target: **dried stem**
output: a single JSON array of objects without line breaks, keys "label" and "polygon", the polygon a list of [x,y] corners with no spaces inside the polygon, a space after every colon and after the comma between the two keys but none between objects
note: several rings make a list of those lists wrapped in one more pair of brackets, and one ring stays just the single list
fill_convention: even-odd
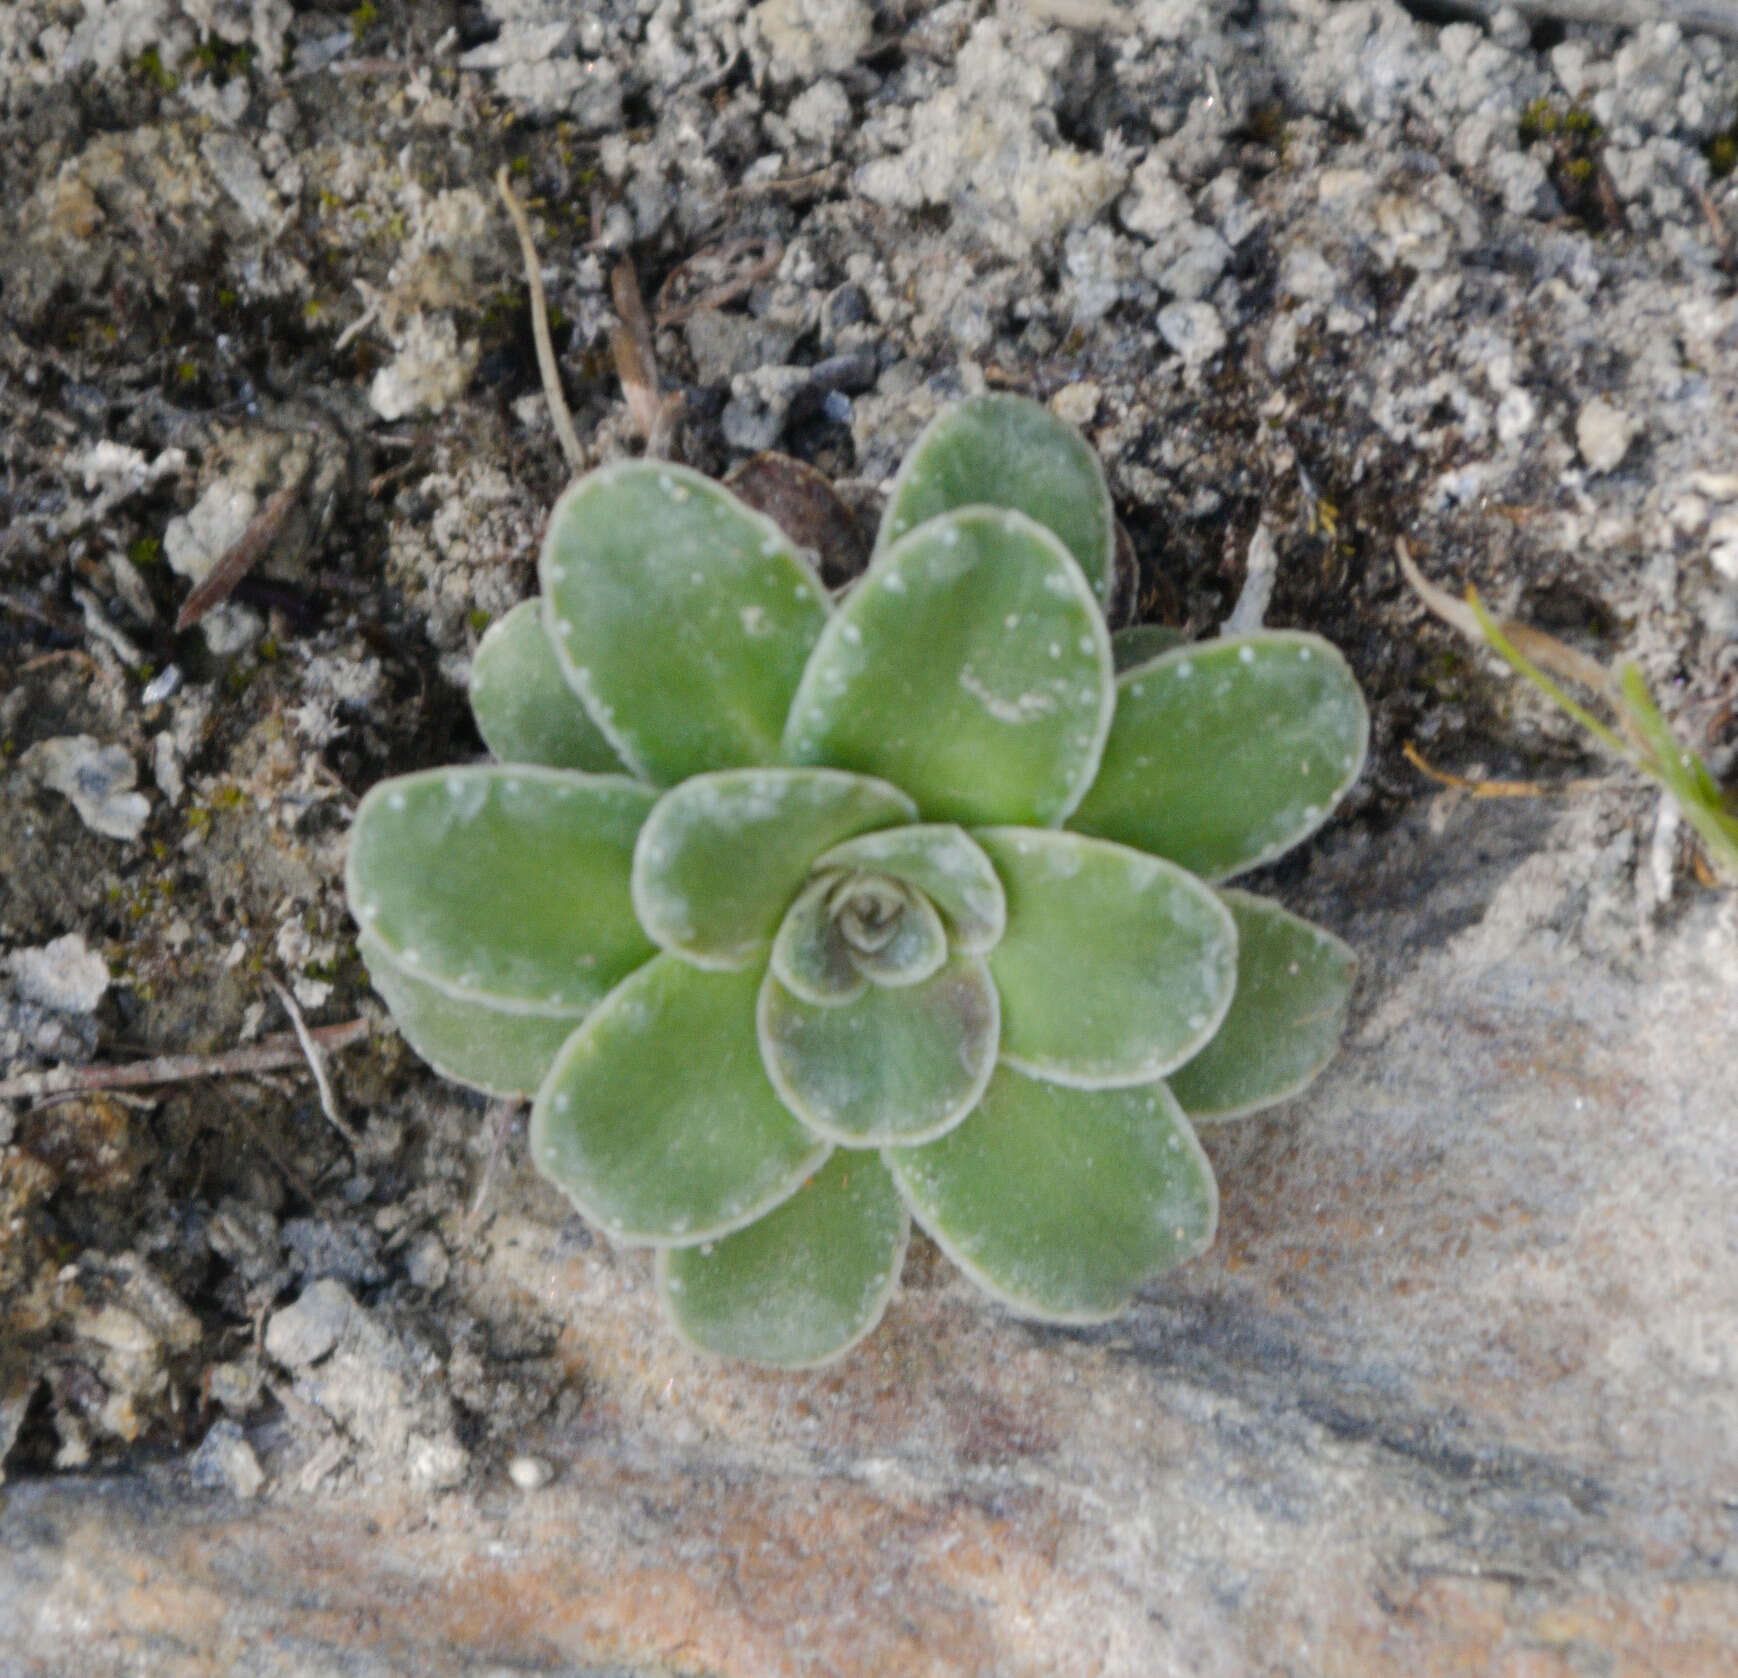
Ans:
[{"label": "dried stem", "polygon": [[302,490],[302,476],[271,496],[253,519],[243,534],[189,594],[177,617],[175,629],[178,634],[192,627],[208,611],[225,600],[271,547]]},{"label": "dried stem", "polygon": [[679,392],[666,399],[660,397],[658,372],[650,324],[632,261],[625,257],[614,267],[611,277],[612,295],[619,323],[611,332],[612,348],[631,418],[644,439],[647,456],[663,458],[670,456],[682,400]]},{"label": "dried stem", "polygon": [[355,1153],[361,1149],[361,1138],[342,1116],[328,1074],[323,1050],[312,1036],[299,1006],[287,988],[269,973],[265,981],[276,995],[291,1021],[296,1038],[315,1081],[323,1114]]},{"label": "dried stem", "polygon": [[1553,785],[1532,781],[1469,778],[1436,768],[1428,762],[1412,742],[1402,744],[1402,755],[1418,770],[1441,785],[1466,793],[1475,799],[1543,797],[1595,789],[1603,783],[1592,778],[1575,779]]},{"label": "dried stem", "polygon": [[496,186],[513,222],[520,244],[530,298],[530,311],[537,356],[547,405],[568,466],[576,475],[584,471],[586,463],[559,380],[559,373],[548,325],[546,298],[542,283],[540,265],[528,217],[512,189],[507,168],[503,164],[496,177]]},{"label": "dried stem", "polygon": [[482,1175],[462,1227],[463,1234],[468,1237],[478,1224],[486,1205],[506,1136],[516,1115],[524,1104],[517,1098],[501,1098],[490,1105],[491,1140]]},{"label": "dried stem", "polygon": [[[293,1067],[305,1060],[305,1051],[295,1032],[277,1034],[249,1047],[216,1054],[166,1056],[121,1065],[68,1068],[22,1075],[0,1082],[0,1100],[30,1100],[63,1094],[191,1081],[204,1078],[251,1074]],[[372,1029],[369,1021],[360,1018],[340,1024],[307,1029],[309,1038],[322,1049],[335,1052],[365,1039]]]}]

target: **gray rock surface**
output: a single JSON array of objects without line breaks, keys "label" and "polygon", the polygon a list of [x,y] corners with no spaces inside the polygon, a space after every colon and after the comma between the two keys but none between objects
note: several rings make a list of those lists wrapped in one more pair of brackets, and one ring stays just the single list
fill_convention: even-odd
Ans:
[{"label": "gray rock surface", "polygon": [[[341,898],[342,845],[354,799],[383,774],[476,754],[461,691],[479,626],[526,594],[544,513],[565,477],[530,361],[518,252],[489,182],[503,163],[533,205],[569,398],[590,460],[637,447],[610,365],[610,268],[625,253],[641,278],[684,459],[715,473],[770,445],[818,465],[866,512],[918,427],[961,392],[1014,387],[1055,403],[1099,448],[1136,556],[1143,618],[1210,634],[1243,599],[1342,644],[1372,698],[1372,767],[1328,830],[1261,884],[1350,940],[1364,965],[1344,1055],[1288,1109],[1204,1133],[1224,1195],[1218,1244],[1104,1329],[1040,1330],[1002,1317],[920,1240],[885,1326],[839,1368],[786,1378],[703,1363],[660,1328],[645,1254],[611,1250],[534,1176],[514,1117],[439,1083],[386,1033],[334,1063],[353,1148],[293,1073],[0,1110],[0,1663],[3,1673],[1146,1674],[1712,1674],[1738,1669],[1738,1170],[1729,1086],[1738,1024],[1738,898],[1702,883],[1673,813],[1540,700],[1425,619],[1392,567],[1402,536],[1432,577],[1645,674],[1682,737],[1730,780],[1738,752],[1738,50],[1684,23],[1424,22],[1386,0],[1295,0],[1231,13],[1190,0],[609,0],[363,9],[178,0],[15,1],[0,9],[1,387],[0,963],[80,937],[93,1012],[0,994],[0,1071],[228,1048],[282,1023],[269,969],[320,1019],[372,1007]],[[176,634],[187,578],[223,557],[286,483],[297,502],[222,615]],[[1537,783],[1547,796],[1483,799],[1416,769],[1404,746],[1451,776]]]}]

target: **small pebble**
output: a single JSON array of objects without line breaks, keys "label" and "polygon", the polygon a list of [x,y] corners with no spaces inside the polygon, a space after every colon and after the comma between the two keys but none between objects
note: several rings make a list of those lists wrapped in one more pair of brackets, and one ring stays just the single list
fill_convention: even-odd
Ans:
[{"label": "small pebble", "polygon": [[323,1278],[307,1288],[296,1302],[273,1313],[266,1327],[264,1342],[268,1355],[286,1368],[299,1369],[319,1360],[334,1347],[360,1308],[340,1282]]},{"label": "small pebble", "polygon": [[1602,398],[1594,398],[1582,407],[1576,422],[1576,440],[1581,457],[1589,469],[1597,473],[1610,472],[1620,463],[1629,446],[1633,432],[1632,422],[1624,412]]},{"label": "small pebble", "polygon": [[254,1452],[237,1423],[226,1419],[214,1424],[191,1459],[190,1470],[194,1484],[205,1490],[228,1492],[239,1499],[248,1500],[257,1495],[266,1478]]},{"label": "small pebble", "polygon": [[508,1466],[509,1477],[518,1488],[527,1492],[539,1490],[548,1484],[553,1477],[553,1469],[546,1461],[533,1455],[521,1454],[513,1458]]}]

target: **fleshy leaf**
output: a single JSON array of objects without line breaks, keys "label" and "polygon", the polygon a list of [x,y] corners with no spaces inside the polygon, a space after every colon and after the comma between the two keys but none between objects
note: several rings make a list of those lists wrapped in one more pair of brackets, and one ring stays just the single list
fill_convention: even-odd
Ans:
[{"label": "fleshy leaf", "polygon": [[359,806],[350,841],[345,880],[352,912],[381,954],[401,972],[461,1002],[471,1000],[514,1011],[582,1013],[655,952],[634,915],[629,883],[634,840],[657,795],[624,777],[590,775],[529,765],[452,768],[399,777],[372,788]]},{"label": "fleshy leaf", "polygon": [[645,824],[635,852],[632,877],[633,900],[644,928],[660,945],[703,967],[737,968],[765,953],[787,908],[805,881],[818,854],[847,837],[911,819],[917,811],[899,788],[871,778],[827,769],[735,769],[695,776],[663,795]]},{"label": "fleshy leaf", "polygon": [[1368,714],[1356,681],[1338,650],[1316,635],[1265,631],[1177,648],[1124,673],[1117,683],[1116,714],[1096,780],[1076,811],[1069,826],[1164,856],[1213,881],[1271,860],[1319,828],[1358,777],[1368,745]]},{"label": "fleshy leaf", "polygon": [[499,1096],[528,1096],[537,1089],[559,1049],[587,1012],[585,1007],[560,1010],[505,1007],[487,996],[460,1000],[396,966],[379,943],[364,932],[357,943],[374,986],[388,1006],[399,1030],[419,1056],[446,1077]]},{"label": "fleshy leaf", "polygon": [[569,1196],[584,1215],[621,1240],[677,1246],[714,1238],[753,1221],[792,1193],[824,1160],[829,1146],[805,1129],[780,1101],[761,1064],[754,1020],[760,973],[710,973],[661,954],[617,987],[568,1039],[538,1092],[531,1119],[531,1151],[538,1168]]},{"label": "fleshy leaf", "polygon": [[988,859],[962,828],[947,824],[917,824],[871,832],[834,847],[817,859],[817,868],[861,868],[902,881],[922,892],[940,911],[958,953],[985,954],[1000,939],[1005,922],[1005,902],[1001,883]]},{"label": "fleshy leaf", "polygon": [[975,1112],[941,1139],[922,1147],[885,1149],[883,1154],[915,1218],[971,1279],[1016,1313],[1051,1321],[1090,1322],[1117,1314],[1147,1279],[1202,1252],[1210,1245],[1217,1221],[1217,1190],[1208,1162],[1178,1104],[1162,1082],[1114,1090],[1080,1090],[1026,1077],[1004,1065],[998,1069]]},{"label": "fleshy leaf", "polygon": [[941,514],[881,553],[827,626],[807,666],[785,729],[787,758],[884,776],[910,793],[930,820],[1058,825],[1074,809],[1096,769],[1112,706],[1112,670],[1105,624],[1079,568],[1053,535],[1020,513],[980,507]]},{"label": "fleshy leaf", "polygon": [[[898,988],[916,984],[934,975],[949,957],[947,932],[937,910],[924,895],[905,884],[882,876],[852,874],[834,888],[830,901],[831,912],[839,927],[852,963],[861,974],[876,986]],[[882,936],[866,941],[857,933],[856,910],[865,899],[876,906],[886,901],[894,906],[893,917]]]},{"label": "fleshy leaf", "polygon": [[835,1007],[860,997],[868,982],[856,966],[831,913],[829,899],[841,876],[837,871],[818,872],[803,888],[782,919],[771,949],[770,972],[800,1000],[821,1007]]},{"label": "fleshy leaf", "polygon": [[479,730],[493,755],[504,763],[527,763],[599,773],[624,773],[622,763],[567,681],[544,628],[540,600],[524,600],[488,628],[471,662],[470,701]]},{"label": "fleshy leaf", "polygon": [[1076,834],[1024,829],[978,829],[974,834],[1003,879],[1009,905],[1006,933],[987,959],[1003,1002],[1002,1059],[1025,1072],[1075,1087],[1094,1088],[1147,1083],[1181,1064],[1206,1044],[1230,1007],[1236,976],[1236,933],[1232,916],[1212,891],[1180,867],[1137,850]]},{"label": "fleshy leaf", "polygon": [[807,1368],[839,1359],[879,1322],[898,1281],[909,1233],[909,1216],[884,1166],[873,1153],[838,1150],[797,1192],[757,1222],[714,1243],[659,1252],[657,1263],[658,1288],[669,1319],[682,1338],[700,1350],[782,1368]]},{"label": "fleshy leaf", "polygon": [[1169,1079],[1173,1092],[1194,1123],[1241,1117],[1291,1097],[1306,1087],[1332,1058],[1342,1035],[1356,963],[1352,950],[1332,934],[1256,895],[1229,889],[1221,894],[1238,925],[1238,986],[1229,1014],[1209,1045]]},{"label": "fleshy leaf", "polygon": [[941,1135],[973,1108],[996,1064],[999,1006],[995,988],[981,958],[959,957],[919,985],[897,988],[872,986],[847,1006],[817,1007],[795,998],[770,972],[761,995],[758,1017],[762,1053],[769,1076],[786,1104],[817,1134],[850,1146],[922,1141]]},{"label": "fleshy leaf", "polygon": [[1175,648],[1187,644],[1188,638],[1181,630],[1159,624],[1141,623],[1128,626],[1112,633],[1111,642],[1114,665],[1119,676],[1125,671]]},{"label": "fleshy leaf", "polygon": [[1102,604],[1109,588],[1114,554],[1114,513],[1100,460],[1078,431],[1038,402],[1004,393],[974,397],[940,414],[920,435],[901,467],[886,506],[877,539],[877,551],[889,547],[930,518],[956,508],[978,505],[1015,509],[1048,528],[1069,549]]},{"label": "fleshy leaf", "polygon": [[776,525],[700,474],[666,462],[625,461],[601,468],[567,488],[552,512],[539,564],[546,626],[567,679],[625,764],[652,781],[666,785],[702,771],[777,761],[783,723],[807,658],[828,615],[825,591],[811,567]]}]

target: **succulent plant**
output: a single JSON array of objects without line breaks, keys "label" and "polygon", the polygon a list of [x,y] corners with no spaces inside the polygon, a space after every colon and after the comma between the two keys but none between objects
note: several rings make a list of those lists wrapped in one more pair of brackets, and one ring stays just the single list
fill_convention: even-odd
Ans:
[{"label": "succulent plant", "polygon": [[1100,465],[1082,437],[1034,402],[982,396],[942,414],[919,439],[893,486],[868,572],[836,603],[779,528],[697,473],[657,461],[618,462],[573,483],[554,508],[540,561],[542,593],[490,628],[474,658],[473,710],[498,763],[410,774],[375,787],[358,810],[346,877],[364,959],[407,1039],[441,1073],[489,1092],[534,1094],[530,1147],[537,1166],[613,1239],[655,1247],[657,1287],[672,1323],[693,1345],[779,1367],[837,1358],[875,1325],[896,1285],[912,1219],[992,1298],[1034,1319],[1083,1323],[1118,1313],[1154,1275],[1203,1251],[1216,1229],[1217,1189],[1193,1125],[1259,1110],[1302,1089],[1334,1052],[1350,985],[1352,954],[1328,933],[1222,881],[1282,853],[1320,825],[1360,772],[1368,730],[1362,697],[1340,654],[1311,634],[1263,632],[1162,649],[1118,672],[1102,608],[1113,564],[1114,518]]}]

